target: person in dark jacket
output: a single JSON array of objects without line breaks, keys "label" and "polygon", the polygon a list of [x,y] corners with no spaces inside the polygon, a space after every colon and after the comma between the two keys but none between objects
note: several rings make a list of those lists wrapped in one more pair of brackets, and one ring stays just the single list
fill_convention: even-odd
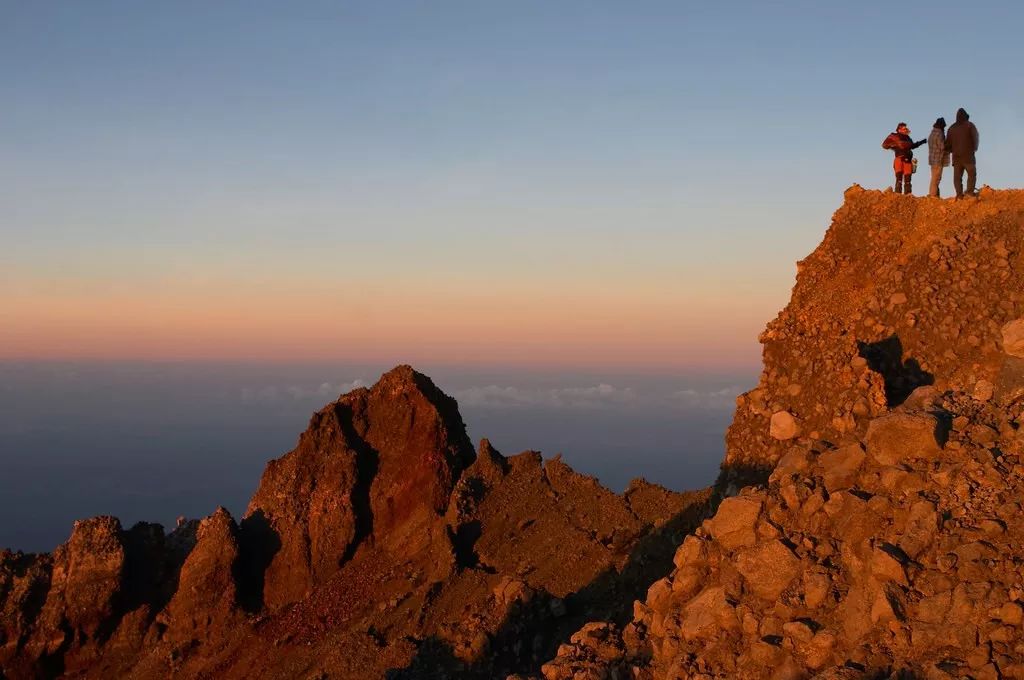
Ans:
[{"label": "person in dark jacket", "polygon": [[975,190],[977,177],[976,166],[976,154],[979,144],[979,134],[975,125],[969,121],[969,114],[961,107],[956,113],[956,122],[950,126],[946,136],[945,149],[952,154],[954,188],[958,199],[963,198],[964,194],[963,185],[963,174],[966,169],[968,180],[966,195],[975,196]]},{"label": "person in dark jacket", "polygon": [[906,123],[900,122],[895,132],[889,134],[882,143],[882,148],[894,151],[895,192],[899,193],[912,194],[911,179],[913,171],[913,150],[927,142],[926,138],[915,143],[910,136],[910,130]]},{"label": "person in dark jacket", "polygon": [[928,196],[940,197],[939,186],[943,172],[943,168],[950,165],[950,155],[945,149],[945,134],[946,122],[941,116],[936,121],[928,138],[928,157],[931,174],[929,192]]}]

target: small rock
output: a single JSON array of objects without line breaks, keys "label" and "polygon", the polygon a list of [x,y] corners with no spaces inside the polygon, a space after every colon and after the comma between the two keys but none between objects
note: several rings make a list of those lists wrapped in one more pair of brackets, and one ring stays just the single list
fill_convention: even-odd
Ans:
[{"label": "small rock", "polygon": [[1024,358],[1024,317],[1010,322],[1004,325],[1001,330],[1003,351],[1011,356]]},{"label": "small rock", "polygon": [[994,385],[990,381],[982,379],[977,382],[974,388],[973,397],[977,400],[983,402],[987,402],[991,400],[994,394],[995,389]]}]

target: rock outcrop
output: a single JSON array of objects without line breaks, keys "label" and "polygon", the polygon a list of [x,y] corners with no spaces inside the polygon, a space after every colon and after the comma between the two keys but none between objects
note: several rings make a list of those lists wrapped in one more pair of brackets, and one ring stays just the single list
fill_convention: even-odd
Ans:
[{"label": "rock outcrop", "polygon": [[263,591],[264,603],[273,610],[298,601],[337,572],[342,562],[364,543],[386,548],[407,558],[416,558],[420,552],[432,552],[422,558],[436,567],[440,579],[451,570],[450,550],[446,550],[444,514],[455,482],[475,457],[455,402],[410,367],[400,367],[384,375],[372,389],[356,389],[315,414],[294,451],[268,464],[259,487],[251,501],[242,527],[252,536],[265,536],[263,551],[269,553]]},{"label": "rock outcrop", "polygon": [[715,514],[678,547],[673,573],[653,584],[627,622],[588,622],[542,669],[546,680],[577,678],[817,678],[1024,678],[1022,551],[1024,540],[1024,393],[1018,354],[1024,304],[1024,192],[983,192],[979,201],[952,202],[902,197],[853,187],[820,248],[801,263],[792,301],[762,336],[766,366],[758,388],[738,398],[718,493],[726,495]]},{"label": "rock outcrop", "polygon": [[1024,316],[1024,192],[983,190],[980,200],[955,201],[914,199],[888,192],[866,191],[855,185],[849,189],[821,245],[798,265],[797,281],[790,302],[762,333],[764,367],[758,386],[740,397],[728,434],[722,481],[734,489],[751,482],[763,482],[797,435],[815,441],[835,441],[862,430],[871,419],[902,403],[917,386],[928,385],[971,393],[979,383],[990,384],[996,394],[1006,396],[1022,388],[1021,325],[1015,322]]},{"label": "rock outcrop", "polygon": [[[597,644],[586,639],[566,646],[544,670],[547,679],[570,678],[587,669],[639,678],[793,678],[834,677],[841,670],[850,677],[1024,678],[1024,632],[1019,624],[1022,600],[1020,547],[1024,541],[1024,430],[1020,429],[1024,404],[981,403],[968,394],[928,392],[928,402],[914,409],[903,406],[870,422],[869,430],[903,428],[907,420],[932,421],[938,412],[950,427],[923,438],[847,439],[840,445],[806,441],[790,447],[764,487],[749,487],[720,505],[717,514],[683,542],[676,554],[674,573],[653,585],[644,600],[637,602],[632,621]],[[608,659],[608,645],[620,650]]]}]

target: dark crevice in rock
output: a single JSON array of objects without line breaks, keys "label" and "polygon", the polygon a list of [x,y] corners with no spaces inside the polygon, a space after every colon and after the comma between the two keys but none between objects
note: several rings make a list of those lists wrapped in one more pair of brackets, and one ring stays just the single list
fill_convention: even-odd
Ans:
[{"label": "dark crevice in rock", "polygon": [[478,567],[480,563],[479,557],[475,550],[475,544],[483,532],[480,520],[473,520],[468,522],[460,524],[454,532],[449,531],[455,555],[457,567],[461,569]]},{"label": "dark crevice in rock", "polygon": [[48,680],[57,678],[63,675],[65,670],[65,656],[73,643],[75,637],[74,632],[66,621],[62,621],[58,628],[63,636],[62,642],[58,648],[52,652],[44,652],[40,657],[38,661],[39,674],[44,678]]},{"label": "dark crevice in rock", "polygon": [[902,404],[916,388],[934,384],[934,376],[922,369],[918,361],[912,358],[903,359],[904,352],[902,342],[896,334],[884,339],[873,342],[857,341],[859,356],[867,360],[869,368],[882,376],[885,384],[885,391],[888,407],[893,408]]},{"label": "dark crevice in rock", "polygon": [[373,535],[374,520],[371,497],[371,489],[379,468],[380,454],[367,443],[357,432],[353,422],[354,416],[351,406],[338,402],[335,406],[337,422],[347,443],[356,455],[357,478],[351,492],[351,501],[355,522],[355,531],[352,539],[339,561],[340,565],[352,559],[358,548]]},{"label": "dark crevice in rock", "polygon": [[239,527],[239,555],[233,567],[233,574],[237,587],[239,605],[245,612],[258,613],[264,608],[264,584],[266,572],[274,556],[281,549],[281,540],[261,509],[244,518]]}]

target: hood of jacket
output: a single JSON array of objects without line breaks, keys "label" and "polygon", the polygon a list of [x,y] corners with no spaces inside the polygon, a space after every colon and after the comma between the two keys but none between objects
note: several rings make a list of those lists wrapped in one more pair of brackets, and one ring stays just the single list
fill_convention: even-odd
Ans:
[{"label": "hood of jacket", "polygon": [[969,120],[969,115],[964,108],[960,108],[957,112],[956,117],[956,122],[965,122]]}]

